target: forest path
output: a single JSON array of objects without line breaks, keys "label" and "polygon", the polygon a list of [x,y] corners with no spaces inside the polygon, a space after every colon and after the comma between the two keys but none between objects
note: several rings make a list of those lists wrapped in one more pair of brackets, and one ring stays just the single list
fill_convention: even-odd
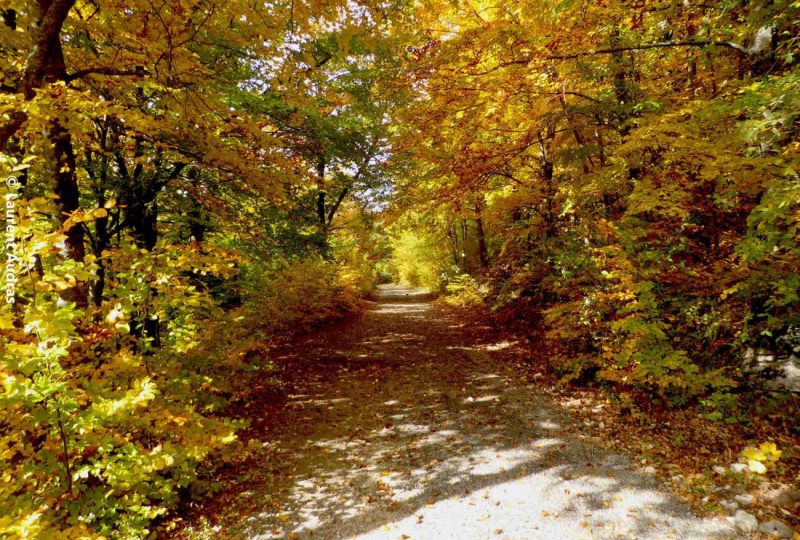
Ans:
[{"label": "forest path", "polygon": [[639,471],[628,459],[597,449],[584,440],[566,413],[547,400],[538,384],[529,384],[513,371],[513,364],[496,359],[508,345],[489,330],[477,331],[434,308],[425,292],[398,286],[382,286],[378,303],[361,317],[313,335],[294,346],[281,361],[297,374],[281,427],[264,442],[266,480],[257,488],[239,494],[224,511],[237,521],[214,528],[225,538],[370,539],[586,539],[591,538],[669,539],[729,538],[733,536],[725,520],[697,518],[650,475]]}]

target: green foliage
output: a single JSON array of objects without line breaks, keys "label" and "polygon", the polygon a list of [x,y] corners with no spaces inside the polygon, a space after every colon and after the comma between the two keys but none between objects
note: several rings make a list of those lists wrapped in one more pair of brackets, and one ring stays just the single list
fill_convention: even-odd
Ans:
[{"label": "green foliage", "polygon": [[723,421],[736,422],[741,419],[738,413],[740,409],[740,404],[736,395],[726,390],[717,390],[709,395],[706,399],[701,400],[700,404],[705,411],[700,414],[705,418],[712,421]]},{"label": "green foliage", "polygon": [[[12,324],[2,331],[5,337],[2,355],[4,384],[0,400],[4,410],[2,443],[5,481],[0,489],[1,531],[12,536],[38,536],[47,531],[63,529],[65,535],[95,533],[123,538],[136,537],[147,531],[148,523],[175,505],[181,490],[192,483],[198,463],[234,440],[234,424],[208,416],[198,404],[204,401],[200,388],[209,391],[208,366],[190,355],[199,346],[204,328],[219,316],[206,293],[190,284],[189,272],[205,272],[223,277],[231,275],[231,265],[212,253],[199,254],[185,246],[162,246],[145,253],[128,242],[103,256],[115,278],[109,293],[114,300],[101,308],[77,309],[74,302],[64,304],[57,292],[74,265],[55,265],[53,274],[45,273],[41,279],[22,283],[16,293],[25,300],[24,308],[11,316]],[[152,337],[138,335],[130,329],[154,318],[165,322],[162,343],[155,348]],[[32,245],[46,236],[33,235]]]},{"label": "green foliage", "polygon": [[[134,538],[147,534],[150,522],[170,511],[196,479],[199,463],[231,446],[238,426],[218,414],[225,406],[225,397],[238,390],[234,373],[245,373],[267,339],[278,334],[305,329],[358,308],[359,291],[346,276],[347,266],[320,258],[299,259],[268,271],[263,263],[241,263],[236,270],[236,255],[226,250],[197,249],[188,244],[160,244],[151,251],[141,250],[129,241],[103,254],[109,284],[108,301],[100,308],[77,309],[73,303],[64,304],[56,292],[75,269],[73,264],[56,265],[38,281],[22,283],[17,292],[26,301],[22,312],[3,314],[2,371],[4,384],[0,399],[4,412],[0,442],[5,464],[0,492],[0,528],[6,536],[35,537],[56,529],[76,536],[107,535],[118,538]],[[237,281],[242,293],[242,306],[225,312],[197,276]],[[139,331],[148,320],[158,321],[159,339]],[[32,245],[47,236],[34,235]]]}]

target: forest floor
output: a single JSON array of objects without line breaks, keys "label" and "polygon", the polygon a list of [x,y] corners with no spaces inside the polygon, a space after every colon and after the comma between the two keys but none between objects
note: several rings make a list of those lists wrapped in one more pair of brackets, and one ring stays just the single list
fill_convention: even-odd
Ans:
[{"label": "forest floor", "polygon": [[616,453],[601,449],[535,377],[524,376],[516,367],[514,342],[488,328],[466,323],[434,305],[425,292],[397,286],[382,286],[378,301],[361,316],[310,335],[285,348],[278,362],[287,367],[291,390],[286,403],[254,413],[264,421],[251,427],[249,435],[250,458],[226,487],[196,513],[213,517],[184,531],[190,536],[265,539],[435,539],[724,538],[737,537],[727,519],[697,516],[647,469]]}]

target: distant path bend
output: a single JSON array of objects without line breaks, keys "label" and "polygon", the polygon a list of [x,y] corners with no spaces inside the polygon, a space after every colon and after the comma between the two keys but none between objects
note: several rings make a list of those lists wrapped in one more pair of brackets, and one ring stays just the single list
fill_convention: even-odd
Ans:
[{"label": "distant path bend", "polygon": [[240,494],[229,513],[242,518],[218,526],[220,538],[265,538],[390,540],[570,539],[698,539],[735,537],[724,520],[698,518],[648,474],[639,471],[628,459],[601,450],[583,441],[567,415],[546,400],[535,384],[525,384],[509,364],[494,358],[508,345],[488,332],[476,332],[434,309],[424,291],[394,285],[381,287],[379,302],[360,318],[316,334],[298,344],[283,361],[299,370],[284,426],[263,444],[273,450],[263,464],[269,479],[261,488]]}]

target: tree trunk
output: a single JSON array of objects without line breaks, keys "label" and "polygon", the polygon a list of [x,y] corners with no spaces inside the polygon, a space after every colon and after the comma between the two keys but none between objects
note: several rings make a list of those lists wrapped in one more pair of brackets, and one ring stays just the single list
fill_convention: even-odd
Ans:
[{"label": "tree trunk", "polygon": [[459,265],[458,251],[458,234],[454,223],[452,228],[448,226],[447,231],[448,242],[453,260],[454,265],[457,266]]},{"label": "tree trunk", "polygon": [[[100,307],[103,302],[103,297],[106,281],[106,270],[102,255],[103,251],[110,245],[110,237],[108,229],[108,217],[103,217],[95,220],[95,241],[93,247],[93,254],[95,255],[97,264],[96,279],[93,286],[92,293],[93,302],[95,306]],[[99,198],[100,207],[104,205],[104,200]]]},{"label": "tree trunk", "polygon": [[158,239],[158,231],[157,227],[158,215],[158,208],[157,203],[154,199],[150,204],[144,205],[140,207],[135,220],[132,225],[135,236],[139,245],[148,251],[152,251],[155,247]]},{"label": "tree trunk", "polygon": [[[75,173],[76,161],[69,132],[57,122],[53,122],[50,129],[49,137],[54,146],[53,167],[55,182],[54,191],[58,198],[61,213],[59,217],[62,225],[71,214],[79,209],[79,189]],[[82,226],[74,226],[66,231],[66,251],[68,257],[79,262],[84,260],[85,255],[84,238],[84,232]]]},{"label": "tree trunk", "polygon": [[476,214],[476,233],[478,245],[478,251],[480,266],[485,269],[489,266],[489,258],[482,217],[483,204],[479,196],[476,200],[475,210]]},{"label": "tree trunk", "polygon": [[[624,57],[623,51],[611,53],[610,69],[612,73],[615,96],[619,105],[626,105],[632,102],[632,96],[627,80],[628,64]],[[609,43],[612,48],[620,46],[620,39],[619,30],[615,28],[610,37]]]},{"label": "tree trunk", "polygon": [[[38,3],[39,11],[39,28],[36,38],[36,44],[28,60],[27,66],[22,78],[22,91],[27,101],[34,98],[38,89],[46,82],[51,83],[66,79],[66,71],[60,39],[60,33],[67,16],[76,0],[43,0]],[[57,120],[53,120],[49,125],[48,136],[53,148],[51,168],[55,185],[53,190],[58,197],[59,222],[63,225],[72,213],[79,209],[79,190],[76,173],[76,162],[70,132]],[[67,257],[78,262],[83,262],[85,257],[84,230],[79,223],[65,231],[65,253]],[[73,301],[81,308],[86,307],[88,292],[87,283],[79,283],[63,292],[61,297],[68,301]]]},{"label": "tree trunk", "polygon": [[[541,168],[544,186],[543,200],[544,208],[541,212],[545,222],[545,235],[548,239],[554,237],[556,232],[555,223],[555,206],[554,202],[555,194],[555,189],[553,181],[554,169],[554,164],[544,138],[540,132],[538,136],[540,146],[541,158]],[[547,135],[548,140],[552,140],[555,132],[553,129]]]},{"label": "tree trunk", "polygon": [[317,162],[316,168],[317,176],[317,197],[316,206],[318,222],[324,233],[327,227],[326,222],[325,199],[326,195],[325,188],[325,169],[326,165],[324,157],[320,157]]},{"label": "tree trunk", "polygon": [[461,235],[462,239],[461,256],[461,270],[464,272],[469,272],[467,253],[468,228],[466,220],[462,218],[460,223],[461,225]]},{"label": "tree trunk", "polygon": [[188,214],[188,224],[191,241],[200,244],[204,241],[208,220],[205,209],[198,199],[198,194],[201,188],[200,181],[200,173],[199,168],[195,166],[190,169],[188,175],[190,181],[195,191],[191,195],[191,208]]},{"label": "tree trunk", "polygon": [[[92,251],[96,259],[97,268],[95,281],[92,287],[92,299],[95,306],[100,307],[103,302],[103,295],[106,283],[106,272],[105,263],[102,256],[103,251],[110,245],[111,235],[109,228],[109,219],[107,215],[94,221],[94,237],[90,236]],[[104,208],[106,203],[105,194],[105,189],[107,185],[109,166],[107,152],[108,125],[100,125],[99,134],[100,148],[102,152],[99,163],[99,172],[95,167],[92,150],[86,149],[87,172],[94,185],[94,193],[98,208]]]}]

